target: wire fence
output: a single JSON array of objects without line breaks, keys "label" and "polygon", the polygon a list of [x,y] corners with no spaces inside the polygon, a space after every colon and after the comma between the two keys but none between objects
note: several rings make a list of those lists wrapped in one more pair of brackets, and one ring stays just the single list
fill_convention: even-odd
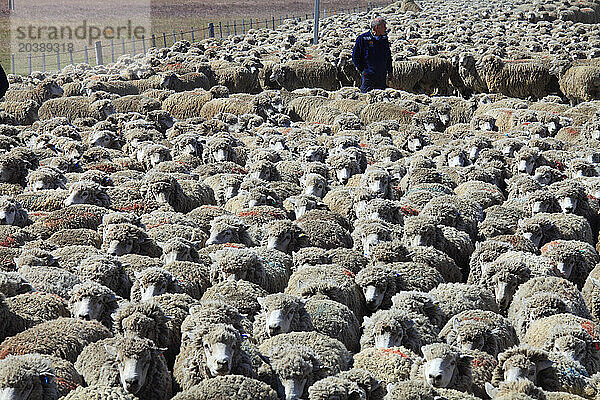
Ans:
[{"label": "wire fence", "polygon": [[[289,18],[301,21],[313,18],[313,14],[289,15],[275,17],[241,19],[230,21],[208,22],[199,27],[192,27],[186,31],[180,30],[178,31],[155,33],[148,37],[143,34],[141,39],[127,40],[123,37],[119,40],[112,39],[108,42],[95,41],[94,46],[86,46],[82,49],[63,48],[59,46],[57,51],[45,51],[15,55],[11,54],[11,64],[10,71],[14,74],[30,74],[34,71],[50,72],[60,70],[67,65],[85,63],[91,66],[113,63],[121,56],[126,54],[133,55],[146,52],[150,47],[161,48],[168,47],[180,40],[187,40],[193,43],[208,38],[224,38],[231,35],[245,34],[248,30],[262,28],[275,29]],[[319,18],[323,19],[335,15],[355,12],[367,11],[390,4],[394,0],[382,0],[368,3],[366,6],[337,9],[333,8],[320,10]]]}]

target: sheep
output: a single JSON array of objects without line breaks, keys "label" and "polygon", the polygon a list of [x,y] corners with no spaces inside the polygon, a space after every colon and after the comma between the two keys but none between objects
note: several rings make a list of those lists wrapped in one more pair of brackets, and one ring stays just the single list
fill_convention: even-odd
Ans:
[{"label": "sheep", "polygon": [[224,302],[238,309],[240,313],[245,314],[250,320],[254,320],[255,316],[259,313],[261,308],[257,299],[269,295],[266,291],[257,285],[246,281],[241,280],[239,281],[226,281],[215,284],[206,290],[201,299],[202,301],[219,300]]},{"label": "sheep", "polygon": [[306,301],[291,295],[281,293],[278,293],[256,299],[261,306],[261,312],[256,316],[253,327],[253,336],[259,343],[273,336],[294,331],[310,331],[314,329],[312,323],[311,318],[304,306]]},{"label": "sheep", "polygon": [[52,167],[43,166],[31,172],[27,176],[27,185],[23,191],[35,191],[49,189],[65,189],[67,180],[61,171]]},{"label": "sheep", "polygon": [[210,235],[206,242],[206,245],[229,243],[240,243],[250,247],[254,245],[254,243],[248,232],[248,225],[239,217],[231,215],[224,215],[214,218],[210,223]]},{"label": "sheep", "polygon": [[198,332],[188,332],[188,336],[191,338],[193,346],[187,347],[177,355],[173,372],[173,376],[178,388],[185,390],[205,379],[222,375],[234,374],[246,376],[251,378],[256,376],[251,364],[249,357],[241,347],[241,338],[239,333],[233,326],[225,324],[214,324]]},{"label": "sheep", "polygon": [[55,381],[55,372],[49,360],[42,356],[35,354],[27,354],[29,355],[10,356],[0,361],[0,393],[2,397],[7,399],[18,398],[36,400],[57,400],[59,396],[57,385]]},{"label": "sheep", "polygon": [[[269,248],[276,249],[288,253],[295,251],[303,247],[320,247],[326,249],[331,249],[339,247],[349,248],[353,242],[348,232],[336,223],[320,220],[306,220],[301,219],[295,223],[288,220],[274,221],[264,225],[262,242]],[[304,217],[309,216],[306,213]]]},{"label": "sheep", "polygon": [[54,320],[48,321],[35,326],[4,340],[0,346],[0,355],[4,357],[12,355],[37,353],[58,356],[73,363],[86,345],[93,342],[113,336],[108,329],[96,321],[85,321],[69,318],[59,318]]},{"label": "sheep", "polygon": [[412,366],[421,359],[417,354],[403,347],[399,347],[384,349],[379,349],[372,347],[363,350],[354,355],[354,362],[353,367],[365,369],[372,373],[374,377],[380,381],[382,385],[399,382],[411,379],[411,372]]},{"label": "sheep", "polygon": [[583,101],[589,101],[597,97],[597,81],[600,76],[600,71],[596,65],[575,65],[570,68],[561,76],[559,81],[561,92],[570,100],[572,105],[576,104]]},{"label": "sheep", "polygon": [[13,124],[30,125],[39,119],[38,113],[40,104],[33,100],[29,100],[25,101],[12,102],[6,101],[0,105],[0,111],[2,114],[1,120],[3,124]]},{"label": "sheep", "polygon": [[136,400],[136,397],[120,387],[113,387],[97,385],[93,385],[87,387],[79,386],[61,399],[74,400],[94,399],[101,400]]},{"label": "sheep", "polygon": [[31,89],[8,90],[4,96],[6,101],[22,101],[31,100],[35,101],[39,104],[41,104],[45,101],[52,98],[61,97],[64,93],[62,88],[52,79],[46,79]]},{"label": "sheep", "polygon": [[374,312],[379,309],[388,309],[391,305],[391,299],[397,292],[403,289],[403,284],[399,280],[395,272],[391,269],[384,266],[371,266],[361,270],[355,277],[355,283],[361,287],[366,302],[366,306],[369,311]]},{"label": "sheep", "polygon": [[[159,296],[165,293],[179,293],[183,292],[183,288],[180,286],[179,282],[170,272],[163,268],[153,267],[149,267],[140,272],[135,272],[135,281],[132,287],[130,297],[133,302],[142,302],[151,300],[154,296]],[[200,294],[194,293],[198,296]]]},{"label": "sheep", "polygon": [[101,223],[103,215],[109,212],[107,209],[98,206],[82,204],[80,205],[74,205],[69,207],[54,211],[43,217],[26,228],[32,235],[42,239],[46,239],[56,232],[63,229],[79,229],[84,228],[96,230]]},{"label": "sheep", "polygon": [[118,299],[114,292],[108,288],[95,282],[88,281],[84,283],[76,285],[71,290],[69,300],[69,307],[72,317],[84,320],[95,320],[99,321],[108,328],[112,329],[112,314],[118,309]]},{"label": "sheep", "polygon": [[460,348],[464,351],[477,350],[483,351],[495,357],[503,351],[518,344],[518,339],[514,328],[507,319],[491,311],[472,310],[468,310],[460,313],[451,318],[440,331],[440,337],[444,338],[448,344]]},{"label": "sheep", "polygon": [[125,254],[135,254],[146,255],[152,257],[159,257],[163,251],[158,247],[152,239],[151,240],[143,230],[133,225],[125,223],[109,225],[103,232],[103,237],[102,250],[110,255],[117,256],[121,256]]},{"label": "sheep", "polygon": [[498,306],[493,295],[484,289],[476,285],[472,285],[459,283],[442,283],[428,293],[436,300],[445,317],[446,321],[453,316],[470,309],[479,309],[485,311],[491,311],[498,312]]},{"label": "sheep", "polygon": [[572,282],[577,285],[578,289],[582,289],[588,276],[593,268],[600,262],[600,258],[595,250],[590,244],[579,241],[572,241],[556,240],[548,243],[541,248],[541,255],[548,258],[556,263],[556,267],[563,276]]},{"label": "sheep", "polygon": [[198,182],[179,181],[169,174],[158,172],[149,172],[146,177],[140,188],[140,194],[148,201],[155,201],[162,204],[168,204],[173,207],[176,211],[186,213],[202,205],[208,205],[215,204],[214,195],[210,188]]},{"label": "sheep", "polygon": [[30,220],[27,212],[15,198],[7,196],[0,196],[0,224],[5,225],[12,225],[20,227],[24,227],[31,224],[31,220]]},{"label": "sheep", "polygon": [[103,99],[94,101],[86,97],[80,96],[72,96],[70,97],[64,97],[48,100],[42,104],[38,112],[40,120],[47,120],[56,117],[66,117],[71,121],[77,118],[93,117],[99,120],[104,120],[110,115],[114,113],[114,107],[111,101],[107,99]]},{"label": "sheep", "polygon": [[590,225],[586,219],[580,216],[572,214],[562,214],[538,213],[531,217],[519,221],[518,233],[532,241],[537,248],[539,248],[548,243],[554,240],[577,240],[589,243],[593,245],[594,242]]},{"label": "sheep", "polygon": [[276,400],[280,398],[275,391],[266,384],[260,381],[240,375],[226,375],[204,380],[187,390],[178,393],[173,399],[176,400],[210,400],[226,394],[228,399],[235,400],[261,399],[268,400]]},{"label": "sheep", "polygon": [[77,370],[81,372],[88,385],[98,385],[114,387],[121,387],[127,392],[133,394],[136,398],[153,399],[167,399],[171,397],[171,376],[168,370],[164,357],[161,352],[151,340],[133,336],[116,336],[86,346],[78,357],[75,363]]},{"label": "sheep", "polygon": [[274,82],[289,91],[304,87],[309,88],[319,87],[328,90],[336,90],[340,87],[337,78],[337,70],[333,65],[325,61],[301,60],[291,60],[284,64],[277,64],[273,66],[271,71],[270,80]]},{"label": "sheep", "polygon": [[599,333],[598,329],[594,323],[590,320],[570,314],[556,314],[533,322],[530,326],[522,340],[522,344],[536,345],[544,350],[562,352],[569,358],[581,363],[591,376],[598,371],[600,366],[600,358],[595,348],[595,344]]}]

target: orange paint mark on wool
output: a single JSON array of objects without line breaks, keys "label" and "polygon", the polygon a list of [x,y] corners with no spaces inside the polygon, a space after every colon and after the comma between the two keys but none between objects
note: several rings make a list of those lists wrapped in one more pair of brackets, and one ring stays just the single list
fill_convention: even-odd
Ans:
[{"label": "orange paint mark on wool", "polygon": [[393,349],[381,349],[379,350],[385,353],[389,353],[396,354],[408,359],[409,357],[405,354],[399,350]]},{"label": "orange paint mark on wool", "polygon": [[0,243],[0,247],[17,247],[18,244],[17,243],[16,239],[10,236],[8,236],[8,237],[1,241]]},{"label": "orange paint mark on wool", "polygon": [[355,278],[355,274],[352,272],[346,269],[343,270],[343,271],[345,275],[353,279]]}]

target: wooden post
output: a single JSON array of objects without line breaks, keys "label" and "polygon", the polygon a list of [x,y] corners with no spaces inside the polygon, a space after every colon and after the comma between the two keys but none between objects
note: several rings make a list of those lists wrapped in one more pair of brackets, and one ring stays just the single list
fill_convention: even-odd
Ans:
[{"label": "wooden post", "polygon": [[253,23],[252,18],[250,18],[250,29],[252,29]]},{"label": "wooden post", "polygon": [[114,41],[115,40],[111,39],[111,62],[114,63],[115,61],[115,56],[114,45]]},{"label": "wooden post", "polygon": [[242,19],[242,34],[245,34],[245,21],[246,20]]},{"label": "wooden post", "polygon": [[192,43],[196,42],[195,41],[194,28],[195,27],[191,27],[191,31]]},{"label": "wooden post", "polygon": [[16,10],[15,9],[14,2],[14,0],[9,0],[8,2],[9,6],[9,10],[12,11]]},{"label": "wooden post", "polygon": [[73,55],[73,51],[71,50],[69,50],[70,60],[71,65],[74,65]]},{"label": "wooden post", "polygon": [[136,53],[135,40],[135,36],[132,41],[132,52],[133,54],[131,55],[135,55]]},{"label": "wooden post", "polygon": [[29,75],[31,75],[32,71],[32,57],[31,53],[28,53],[28,63]]},{"label": "wooden post", "polygon": [[42,53],[42,72],[44,72],[45,74],[46,68],[46,53],[44,53],[46,52]]},{"label": "wooden post", "polygon": [[167,33],[163,32],[163,47],[167,47],[166,42],[166,34]]},{"label": "wooden post", "polygon": [[156,38],[155,34],[152,34],[151,38],[152,42],[152,47],[156,48]]},{"label": "wooden post", "polygon": [[89,65],[89,58],[87,45],[84,46],[84,51],[85,63]]},{"label": "wooden post", "polygon": [[61,52],[57,51],[57,70],[60,71],[61,69],[60,57],[60,53]]},{"label": "wooden post", "polygon": [[222,39],[223,37],[222,22],[223,21],[219,21],[219,28],[220,38]]},{"label": "wooden post", "polygon": [[237,35],[237,29],[236,20],[233,21],[234,35]]},{"label": "wooden post", "polygon": [[229,22],[228,20],[226,23],[226,28],[227,36],[229,36],[230,35],[230,31]]},{"label": "wooden post", "polygon": [[318,44],[319,36],[319,14],[320,0],[315,0],[314,11],[314,30],[313,45],[317,45]]},{"label": "wooden post", "polygon": [[125,53],[125,41],[124,36],[120,39],[122,39],[122,55],[126,54]]},{"label": "wooden post", "polygon": [[214,38],[215,36],[214,28],[214,24],[212,22],[208,24],[209,36],[209,38]]},{"label": "wooden post", "polygon": [[145,36],[146,35],[142,35],[142,46],[143,52],[145,55],[146,51]]},{"label": "wooden post", "polygon": [[15,64],[15,54],[13,53],[11,54],[12,66],[12,74],[15,74],[16,69]]},{"label": "wooden post", "polygon": [[175,43],[177,41],[176,36],[176,34],[174,30],[172,31],[173,43]]},{"label": "wooden post", "polygon": [[276,17],[272,16],[272,29],[275,30],[275,18]]},{"label": "wooden post", "polygon": [[96,41],[95,44],[95,51],[96,61],[96,65],[103,65],[103,61],[102,46],[101,41]]},{"label": "wooden post", "polygon": [[181,30],[180,29],[180,34],[182,42],[184,39],[184,32]]}]

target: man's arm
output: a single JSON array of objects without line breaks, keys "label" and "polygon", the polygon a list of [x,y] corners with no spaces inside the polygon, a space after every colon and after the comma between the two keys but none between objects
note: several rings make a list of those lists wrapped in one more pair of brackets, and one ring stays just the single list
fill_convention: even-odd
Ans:
[{"label": "man's arm", "polygon": [[4,96],[9,87],[9,83],[7,79],[7,77],[4,70],[0,64],[0,98]]},{"label": "man's arm", "polygon": [[388,40],[387,47],[387,72],[389,76],[392,76],[393,74],[393,69],[391,51],[391,47],[389,42]]},{"label": "man's arm", "polygon": [[365,68],[364,61],[364,54],[362,41],[360,35],[356,40],[352,55],[352,60],[355,66],[358,70],[358,71],[362,73]]}]

